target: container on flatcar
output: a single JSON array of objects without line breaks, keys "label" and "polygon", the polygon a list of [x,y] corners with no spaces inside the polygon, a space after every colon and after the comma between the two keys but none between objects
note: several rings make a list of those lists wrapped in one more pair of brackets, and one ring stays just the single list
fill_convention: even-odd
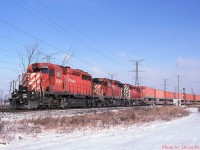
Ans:
[{"label": "container on flatcar", "polygon": [[173,92],[166,91],[165,94],[166,104],[169,105],[173,105],[173,99],[175,99],[175,93]]},{"label": "container on flatcar", "polygon": [[186,105],[190,105],[195,103],[195,98],[193,94],[185,94],[185,103]]},{"label": "container on flatcar", "polygon": [[145,102],[145,103],[149,104],[153,105],[151,104],[155,104],[155,89],[151,87],[144,86],[140,86],[139,88],[141,93],[141,100],[142,98]]},{"label": "container on flatcar", "polygon": [[141,98],[155,98],[154,88],[145,86],[141,86],[139,87],[141,91]]},{"label": "container on flatcar", "polygon": [[155,89],[155,93],[156,103],[158,105],[164,105],[165,103],[165,92],[163,90]]},{"label": "container on flatcar", "polygon": [[195,98],[196,104],[200,105],[200,95],[195,95]]}]

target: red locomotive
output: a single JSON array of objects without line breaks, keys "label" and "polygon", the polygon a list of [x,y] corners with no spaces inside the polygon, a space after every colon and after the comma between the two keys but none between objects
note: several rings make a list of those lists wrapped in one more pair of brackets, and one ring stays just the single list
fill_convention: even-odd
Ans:
[{"label": "red locomotive", "polygon": [[126,106],[146,104],[159,104],[166,105],[164,104],[172,105],[174,99],[181,99],[183,104],[200,104],[200,96],[198,95],[186,94],[170,92],[156,89],[152,88],[153,87],[139,86],[139,87],[128,84],[124,84],[119,81],[107,79],[108,78],[92,78],[91,74],[78,69],[73,69],[69,67],[48,63],[34,63],[27,68],[27,72],[22,75],[21,83],[18,90],[16,89],[14,90],[10,99],[10,103],[13,108],[54,108],[79,107],[112,106]]},{"label": "red locomotive", "polygon": [[[77,69],[73,69],[69,67],[65,67],[53,64],[47,63],[37,63],[30,65],[27,69],[27,73],[22,74],[22,84],[19,89],[24,89],[18,91],[14,91],[11,101],[12,105],[16,107],[22,106],[22,103],[26,107],[30,108],[45,107],[66,107],[67,105],[72,106],[86,106],[86,100],[91,98],[92,92],[92,76],[86,72]],[[27,92],[21,92],[24,90]],[[22,94],[20,95],[20,91]]]}]

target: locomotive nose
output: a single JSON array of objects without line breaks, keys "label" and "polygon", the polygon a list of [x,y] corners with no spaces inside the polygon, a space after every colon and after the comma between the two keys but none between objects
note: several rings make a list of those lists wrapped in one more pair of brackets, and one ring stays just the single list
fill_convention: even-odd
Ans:
[{"label": "locomotive nose", "polygon": [[29,91],[34,91],[32,90],[39,91],[40,83],[40,77],[41,77],[40,73],[24,73],[22,76],[22,85],[23,87],[27,87]]}]

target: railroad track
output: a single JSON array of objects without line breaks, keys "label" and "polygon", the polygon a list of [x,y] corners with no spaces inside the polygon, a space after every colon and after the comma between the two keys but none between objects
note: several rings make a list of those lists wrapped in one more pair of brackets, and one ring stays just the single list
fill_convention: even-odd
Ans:
[{"label": "railroad track", "polygon": [[35,117],[56,117],[67,116],[80,115],[94,113],[100,113],[112,111],[123,109],[125,108],[123,107],[105,107],[103,108],[82,108],[64,109],[53,109],[33,110],[13,110],[9,109],[5,110],[6,109],[0,109],[0,120],[14,120],[29,119]]},{"label": "railroad track", "polygon": [[41,112],[45,111],[49,112],[58,111],[80,111],[91,112],[101,110],[115,110],[127,108],[128,107],[101,107],[97,108],[99,107],[96,107],[92,108],[78,108],[62,109],[63,108],[57,109],[0,109],[0,113],[13,113],[28,112]]},{"label": "railroad track", "polygon": [[43,109],[39,110],[37,109],[33,110],[21,109],[23,110],[5,109],[0,109],[0,120],[8,120],[10,121],[15,120],[19,120],[35,118],[55,117],[73,116],[80,115],[98,113],[102,113],[112,111],[122,110],[124,109],[138,107],[136,108],[153,107],[164,107],[162,106],[131,106],[127,107],[109,107],[91,108],[79,108],[61,109]]},{"label": "railroad track", "polygon": [[33,112],[42,111],[40,112],[45,111],[56,111],[63,110],[61,111],[69,110],[67,111],[73,110],[71,111],[78,110],[90,111],[93,110],[91,111],[100,110],[114,110],[127,108],[132,107],[146,107],[148,106],[143,106],[137,105],[139,106],[131,106],[115,107],[100,107],[84,108],[64,108],[48,109],[0,109],[0,113],[12,113],[27,112]]},{"label": "railroad track", "polygon": [[47,109],[0,109],[0,113],[3,112],[12,112],[10,113],[24,112],[39,111],[49,111],[64,110],[96,110],[101,109],[99,110],[104,109],[112,110],[117,109],[122,109],[132,107],[146,107],[150,105],[143,106],[139,105],[134,105],[136,106],[129,106],[113,107],[97,107],[87,108],[89,107],[81,108],[60,108],[52,109],[54,108],[50,109],[49,108]]}]

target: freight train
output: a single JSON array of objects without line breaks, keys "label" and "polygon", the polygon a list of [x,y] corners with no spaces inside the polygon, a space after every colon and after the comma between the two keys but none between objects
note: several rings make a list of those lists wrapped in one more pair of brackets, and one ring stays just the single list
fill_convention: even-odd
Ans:
[{"label": "freight train", "polygon": [[122,83],[119,81],[106,78],[92,78],[92,75],[84,71],[78,69],[74,69],[66,66],[62,66],[50,63],[35,63],[28,66],[26,73],[22,74],[19,84],[18,89],[13,89],[10,100],[10,106],[15,109],[25,109],[48,108],[60,108],[83,107],[98,107],[121,106],[146,105],[172,105],[174,99],[179,99],[180,103],[185,104],[200,104],[200,95],[196,95],[180,93],[176,93],[172,92],[155,89],[151,87],[143,86],[134,86],[130,84]]}]

